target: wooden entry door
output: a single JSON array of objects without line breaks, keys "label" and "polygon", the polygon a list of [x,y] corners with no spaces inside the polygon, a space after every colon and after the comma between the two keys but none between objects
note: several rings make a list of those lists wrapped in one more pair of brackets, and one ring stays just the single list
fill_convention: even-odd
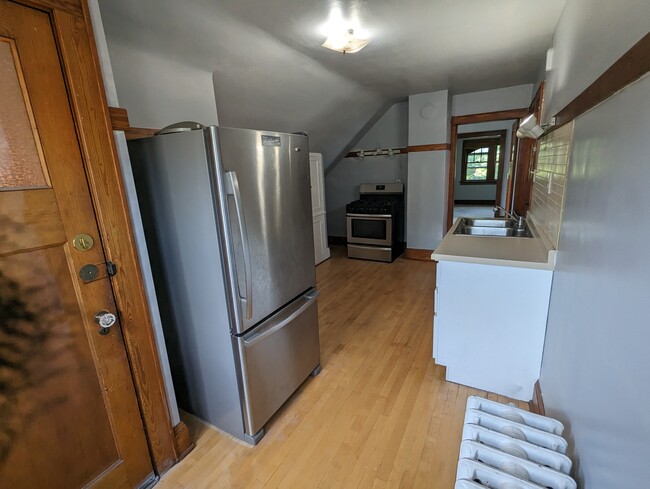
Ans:
[{"label": "wooden entry door", "polygon": [[[116,309],[78,140],[48,13],[0,0],[0,486],[10,488],[138,487],[153,478],[153,471],[119,322],[101,332],[95,320],[96,313],[104,311],[117,316]],[[88,273],[82,278],[79,273],[85,265]]]}]

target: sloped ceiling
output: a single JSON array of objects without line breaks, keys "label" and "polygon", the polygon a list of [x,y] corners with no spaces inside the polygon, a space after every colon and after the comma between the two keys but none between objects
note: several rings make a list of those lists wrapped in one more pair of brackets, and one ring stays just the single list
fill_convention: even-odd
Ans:
[{"label": "sloped ceiling", "polygon": [[[213,73],[219,121],[221,125],[309,132],[312,151],[323,152],[326,166],[336,160],[388,106],[412,94],[447,89],[453,94],[535,82],[564,3],[564,0],[402,0],[345,1],[321,0],[100,0],[107,37],[119,37],[122,43],[137,42],[138,47]],[[345,55],[324,49],[320,45],[325,39],[318,29],[327,19],[333,4],[346,14],[356,10],[362,23],[372,34],[372,41],[362,52]]]}]

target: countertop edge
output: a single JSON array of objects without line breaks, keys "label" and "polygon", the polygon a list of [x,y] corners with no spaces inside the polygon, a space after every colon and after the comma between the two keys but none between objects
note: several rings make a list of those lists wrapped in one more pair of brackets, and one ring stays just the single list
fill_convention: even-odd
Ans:
[{"label": "countertop edge", "polygon": [[[481,257],[468,255],[440,253],[434,251],[431,255],[431,260],[436,261],[447,261],[502,266],[517,268],[523,268],[553,271],[555,267],[557,250],[553,249],[549,249],[538,233],[533,223],[532,228],[534,238],[524,238],[534,240],[531,244],[535,243],[536,246],[542,245],[546,252],[547,261],[529,261],[512,259]],[[460,219],[457,219],[443,239],[443,243],[447,237],[453,236],[454,231],[460,223]],[[482,239],[479,237],[474,236],[466,238],[470,239]]]}]

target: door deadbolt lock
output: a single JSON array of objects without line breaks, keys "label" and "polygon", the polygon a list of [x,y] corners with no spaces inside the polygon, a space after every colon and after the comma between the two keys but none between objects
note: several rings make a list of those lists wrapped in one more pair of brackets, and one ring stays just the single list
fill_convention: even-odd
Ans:
[{"label": "door deadbolt lock", "polygon": [[87,251],[92,248],[94,244],[94,240],[89,234],[81,233],[73,238],[72,243],[75,249],[79,251]]},{"label": "door deadbolt lock", "polygon": [[94,321],[100,326],[99,333],[101,335],[105,335],[109,333],[111,327],[116,323],[117,319],[115,315],[106,310],[102,310],[97,312],[94,317]]}]

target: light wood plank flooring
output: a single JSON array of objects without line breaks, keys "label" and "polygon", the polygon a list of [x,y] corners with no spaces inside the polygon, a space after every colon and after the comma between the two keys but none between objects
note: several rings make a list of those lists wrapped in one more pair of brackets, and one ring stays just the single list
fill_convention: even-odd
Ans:
[{"label": "light wood plank flooring", "polygon": [[317,267],[322,365],[322,374],[308,380],[267,425],[267,434],[256,448],[245,446],[188,415],[184,415],[197,446],[187,458],[164,475],[157,487],[162,488],[432,488],[453,489],[466,398],[471,395],[480,395],[502,401],[509,399],[444,381],[444,367],[436,366],[432,359],[432,323],[435,264],[401,259],[391,264],[346,259],[344,247],[332,247],[333,257]]}]

